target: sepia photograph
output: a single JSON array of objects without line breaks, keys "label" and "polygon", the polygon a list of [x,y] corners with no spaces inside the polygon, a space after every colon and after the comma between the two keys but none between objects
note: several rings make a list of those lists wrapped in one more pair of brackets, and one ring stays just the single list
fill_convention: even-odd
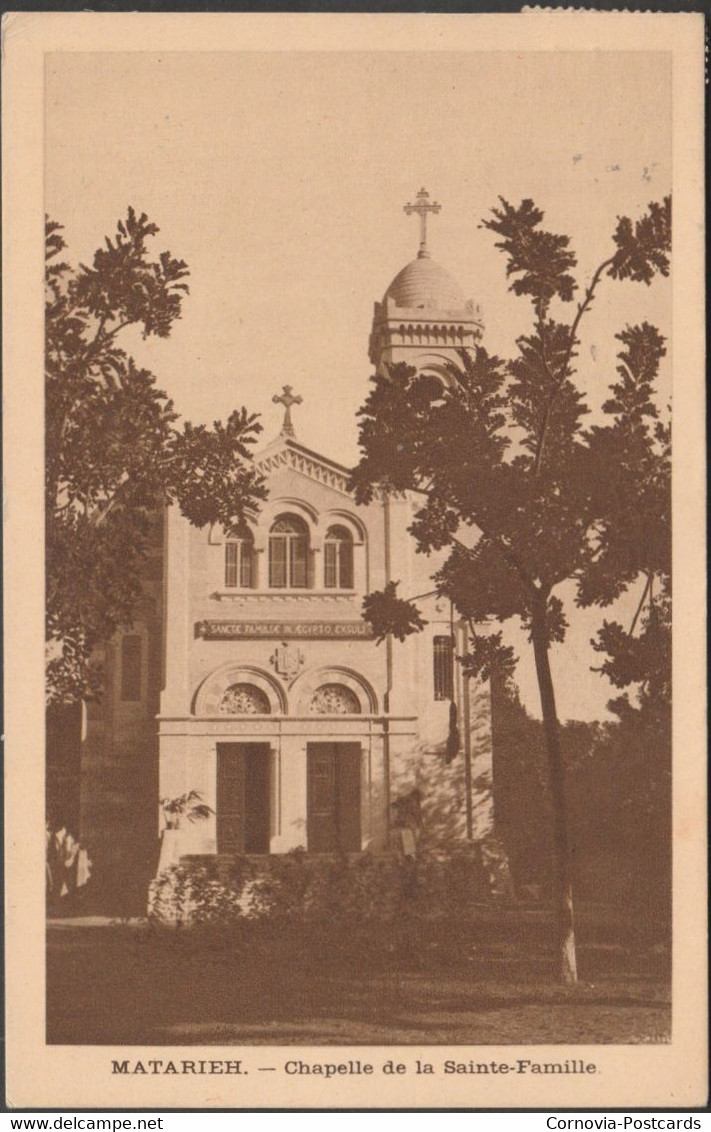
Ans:
[{"label": "sepia photograph", "polygon": [[401,1049],[410,1076],[474,1081],[504,1072],[519,1080],[600,1074],[595,1047],[669,1047],[675,1041],[673,743],[672,491],[678,402],[702,416],[701,372],[679,371],[674,330],[678,218],[673,49],[548,44],[479,46],[475,17],[466,17],[467,49],[377,38],[377,16],[370,46],[286,39],[275,49],[236,35],[222,46],[69,47],[43,51],[41,177],[45,225],[42,501],[35,513],[45,611],[43,763],[46,945],[41,1008],[46,1048],[101,1047],[114,1088],[129,1078],[242,1076],[261,1047],[285,1047],[258,1065],[304,1087],[324,1076],[367,1077]]}]

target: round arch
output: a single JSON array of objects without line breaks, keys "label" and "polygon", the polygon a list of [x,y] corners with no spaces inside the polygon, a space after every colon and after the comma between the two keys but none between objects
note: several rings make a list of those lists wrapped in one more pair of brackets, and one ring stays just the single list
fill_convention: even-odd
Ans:
[{"label": "round arch", "polygon": [[356,543],[366,541],[366,532],[365,527],[361,520],[348,510],[339,508],[324,509],[321,513],[321,518],[323,526],[327,529],[333,525],[345,525],[350,531]]},{"label": "round arch", "polygon": [[293,513],[303,520],[315,531],[319,525],[319,515],[313,505],[301,499],[288,496],[270,496],[259,511],[258,526],[263,530],[268,531],[275,519],[282,514]]},{"label": "round arch", "polygon": [[359,674],[350,669],[339,666],[329,666],[305,671],[299,676],[292,686],[291,693],[294,714],[300,716],[308,715],[313,698],[318,689],[325,685],[342,685],[355,696],[359,705],[359,714],[373,715],[378,713],[377,698],[371,685]]},{"label": "round arch", "polygon": [[196,716],[216,716],[220,714],[220,705],[227,691],[235,684],[253,685],[265,698],[269,706],[269,714],[278,715],[286,714],[287,706],[285,694],[270,674],[252,666],[230,662],[211,672],[200,685],[194,697],[192,713]]},{"label": "round arch", "polygon": [[458,360],[454,357],[434,354],[423,354],[413,360],[419,376],[428,376],[433,377],[440,381],[445,388],[451,388],[454,382],[449,367]]}]

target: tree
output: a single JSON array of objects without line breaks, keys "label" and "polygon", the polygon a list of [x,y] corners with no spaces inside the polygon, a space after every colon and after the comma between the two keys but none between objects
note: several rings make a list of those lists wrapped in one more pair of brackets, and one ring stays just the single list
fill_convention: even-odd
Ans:
[{"label": "tree", "polygon": [[160,229],[129,207],[126,220],[118,223],[116,234],[95,252],[92,265],[74,269],[60,258],[66,246],[60,223],[46,221],[46,515],[47,691],[49,704],[67,704],[99,694],[102,674],[91,657],[98,643],[111,637],[120,625],[129,625],[140,591],[140,567],[145,555],[151,520],[167,503],[177,503],[183,515],[198,527],[221,522],[229,532],[239,529],[249,511],[265,498],[265,488],[250,459],[250,447],[261,427],[244,407],[210,428],[179,422],[171,400],[158,388],[153,374],[139,366],[118,342],[131,327],[148,336],[167,337],[182,311],[188,267],[166,251],[151,259],[146,244]]},{"label": "tree", "polygon": [[[561,728],[574,884],[589,900],[624,901],[627,911],[636,917],[631,927],[644,939],[668,921],[671,869],[671,775],[668,715],[642,707],[630,707],[606,722],[567,721]],[[492,684],[492,728],[497,827],[508,853],[512,875],[520,886],[545,884],[552,872],[548,831],[552,821],[542,721],[532,717],[521,703],[515,683],[496,680]]]},{"label": "tree", "polygon": [[[541,703],[551,802],[559,976],[570,984],[577,976],[563,759],[548,649],[565,638],[567,622],[559,588],[566,582],[577,586],[577,604],[608,604],[641,574],[653,578],[668,568],[668,548],[663,538],[647,537],[648,509],[668,508],[668,430],[658,420],[651,392],[665,348],[659,331],[648,323],[621,329],[618,380],[602,410],[609,424],[583,428],[588,409],[583,382],[576,370],[581,325],[604,278],[650,283],[656,274],[668,275],[672,202],[652,203],[638,222],[619,218],[610,254],[600,262],[567,321],[562,314],[579,289],[572,272],[578,263],[568,238],[542,229],[543,213],[528,199],[515,208],[502,198],[482,226],[498,235],[512,292],[531,301],[533,323],[517,340],[517,355],[505,362],[481,346],[473,353],[461,351],[444,384],[401,363],[376,376],[360,417],[361,459],[351,479],[358,500],[367,503],[376,487],[419,494],[423,502],[410,528],[419,552],[448,551],[434,578],[439,593],[449,598],[470,629],[469,651],[459,659],[467,672],[487,678],[495,666],[504,676],[516,663],[512,649],[503,647],[501,633],[481,634],[481,624],[521,617],[533,649]],[[404,636],[422,626],[418,610],[392,589],[366,598],[364,614],[378,632]],[[608,650],[615,629],[605,629],[599,644]]]}]

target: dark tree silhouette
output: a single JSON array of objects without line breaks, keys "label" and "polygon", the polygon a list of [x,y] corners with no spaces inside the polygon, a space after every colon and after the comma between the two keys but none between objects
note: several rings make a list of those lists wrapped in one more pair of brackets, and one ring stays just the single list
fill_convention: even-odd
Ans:
[{"label": "dark tree silhouette", "polygon": [[211,429],[179,422],[172,403],[156,385],[156,379],[119,346],[119,334],[137,327],[144,336],[168,337],[187,293],[188,266],[165,251],[150,259],[146,242],[158,233],[157,226],[129,207],[127,217],[94,256],[92,265],[74,269],[60,258],[66,246],[59,223],[46,221],[46,442],[47,690],[49,703],[68,704],[97,694],[102,674],[92,662],[93,648],[129,622],[140,592],[140,568],[145,553],[151,517],[168,502],[176,502],[184,515],[199,528],[215,521],[235,529],[267,493],[251,462],[250,448],[262,426],[243,408],[232,413],[225,424],[216,421]]},{"label": "dark tree silhouette", "polygon": [[[622,329],[617,380],[604,407],[605,423],[585,430],[583,420],[589,409],[576,370],[580,328],[604,278],[650,283],[656,274],[669,274],[671,201],[667,198],[635,222],[619,218],[610,255],[599,264],[567,322],[558,316],[579,290],[572,272],[577,262],[568,237],[542,230],[543,213],[528,199],[515,208],[503,199],[482,226],[498,235],[512,291],[533,304],[533,327],[517,340],[517,355],[507,362],[479,347],[473,355],[463,351],[444,384],[401,363],[378,375],[360,415],[361,460],[351,479],[358,501],[367,502],[376,488],[417,493],[423,500],[410,528],[420,552],[448,549],[446,560],[434,576],[438,591],[449,598],[470,628],[470,646],[461,662],[469,672],[487,678],[494,665],[505,675],[515,663],[512,649],[503,647],[500,633],[481,634],[482,622],[520,617],[532,643],[541,702],[550,792],[560,978],[569,984],[577,979],[571,877],[560,731],[548,653],[552,642],[563,642],[568,625],[558,588],[567,581],[577,584],[577,604],[608,604],[642,575],[647,579],[643,603],[652,601],[653,580],[668,576],[669,453],[667,428],[659,422],[651,393],[665,345],[659,332],[647,323]],[[418,610],[392,589],[370,597],[363,611],[378,633],[402,636],[418,629]],[[615,625],[603,627],[598,646],[608,654],[606,671],[612,676],[625,661]]]}]

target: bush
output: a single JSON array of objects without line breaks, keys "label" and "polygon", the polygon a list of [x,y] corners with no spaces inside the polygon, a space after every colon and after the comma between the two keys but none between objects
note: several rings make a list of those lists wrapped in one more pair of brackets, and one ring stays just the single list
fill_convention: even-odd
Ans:
[{"label": "bush", "polygon": [[385,925],[414,920],[467,920],[472,914],[474,905],[490,895],[479,849],[471,845],[422,853],[415,860],[394,855],[309,856],[302,850],[255,859],[243,857],[187,858],[161,874],[151,885],[148,914],[154,923],[175,925],[224,924],[246,921],[290,925],[317,925],[327,937],[330,926],[351,925],[354,931],[362,924],[378,923],[382,935]]},{"label": "bush", "polygon": [[202,858],[199,862],[188,862],[172,866],[161,873],[150,883],[148,898],[148,916],[152,923],[177,927],[198,924],[221,923],[231,923],[243,917],[246,911],[242,895],[247,883],[247,862],[236,857],[234,871],[226,877],[220,874],[216,861]]}]

